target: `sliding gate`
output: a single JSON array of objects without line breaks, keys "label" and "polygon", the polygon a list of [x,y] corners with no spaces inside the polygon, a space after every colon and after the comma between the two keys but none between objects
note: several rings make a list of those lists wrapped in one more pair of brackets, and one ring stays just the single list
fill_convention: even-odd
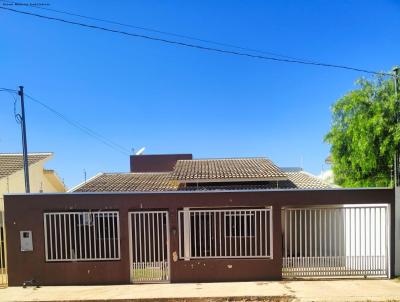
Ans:
[{"label": "sliding gate", "polygon": [[169,251],[169,219],[167,211],[148,211],[144,212],[129,212],[129,240],[131,272],[131,280],[133,283],[160,282],[168,282],[170,278]]},{"label": "sliding gate", "polygon": [[283,208],[282,213],[283,247],[283,277],[290,278],[305,277],[309,278],[334,277],[389,277],[390,257],[390,249],[389,244],[390,240],[389,227],[390,220],[389,209],[388,205],[343,205],[339,206],[299,208]]}]

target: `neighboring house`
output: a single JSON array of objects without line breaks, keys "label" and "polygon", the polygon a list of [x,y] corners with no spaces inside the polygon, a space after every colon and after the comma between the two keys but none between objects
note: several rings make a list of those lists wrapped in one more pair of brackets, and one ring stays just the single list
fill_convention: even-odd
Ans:
[{"label": "neighboring house", "polygon": [[[9,285],[18,286],[25,280],[36,279],[42,285],[115,284],[151,282],[189,282],[277,280],[284,278],[381,277],[386,278],[392,276],[394,251],[391,247],[393,240],[391,231],[393,218],[394,191],[388,188],[354,189],[333,188],[312,175],[297,168],[280,168],[267,158],[193,159],[191,154],[168,155],[132,155],[130,173],[102,173],[63,194],[25,194],[5,196]],[[21,238],[29,239],[25,248],[21,250]]]},{"label": "neighboring house", "polygon": [[[25,187],[23,163],[23,158],[22,154],[16,153],[0,153],[0,285],[5,282],[1,270],[5,265],[4,242],[5,236],[3,230],[3,214],[4,208],[3,199],[3,195],[9,193],[21,193],[25,192]],[[48,170],[44,168],[45,163],[51,159],[54,153],[29,153],[28,155],[30,190],[32,193],[45,192],[66,192],[66,187],[62,181],[55,172],[54,170]]]},{"label": "neighboring house", "polygon": [[[66,190],[64,183],[53,170],[49,170],[44,168],[45,163],[53,157],[53,153],[46,153],[29,153],[28,158],[29,172],[30,190],[32,193],[45,192],[65,192]],[[24,172],[23,165],[23,158],[22,154],[16,153],[0,153],[0,196],[1,196],[7,193],[21,193],[25,192]]]}]

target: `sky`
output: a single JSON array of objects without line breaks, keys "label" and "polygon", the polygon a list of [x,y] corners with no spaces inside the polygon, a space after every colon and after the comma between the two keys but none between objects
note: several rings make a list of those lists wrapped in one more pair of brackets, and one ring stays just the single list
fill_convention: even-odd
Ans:
[{"label": "sky", "polygon": [[[24,85],[26,93],[123,147],[128,151],[122,154],[72,126],[30,99],[26,99],[26,112],[28,152],[54,152],[55,156],[45,167],[55,170],[70,189],[84,180],[84,170],[88,178],[100,172],[129,172],[129,152],[146,146],[145,154],[176,153],[192,153],[195,158],[246,157],[266,156],[280,166],[299,166],[316,175],[328,167],[323,163],[331,148],[323,140],[331,125],[331,106],[338,99],[354,88],[356,79],[370,75],[352,71],[261,60],[188,48],[76,26],[0,10],[0,87],[16,89],[20,85]],[[400,0],[368,1],[231,1],[49,1],[47,8],[149,28],[314,61],[351,66],[378,71],[390,71],[394,65],[400,64],[398,30],[400,26]],[[15,122],[13,99],[9,93],[0,92],[0,153],[22,152],[20,126]],[[12,8],[120,30],[201,45],[245,52],[237,49],[61,14],[36,8],[17,6]]]}]

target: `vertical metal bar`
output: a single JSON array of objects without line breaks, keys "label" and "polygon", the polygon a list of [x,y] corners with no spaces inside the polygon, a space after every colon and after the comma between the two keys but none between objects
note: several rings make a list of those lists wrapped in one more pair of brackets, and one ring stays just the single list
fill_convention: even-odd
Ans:
[{"label": "vertical metal bar", "polygon": [[52,219],[54,223],[53,215],[54,214],[48,214],[49,222],[49,227],[50,243],[50,254],[51,260],[54,260],[53,245],[53,235],[54,224],[53,222],[52,224]]},{"label": "vertical metal bar", "polygon": [[[178,235],[179,252],[179,257],[182,258],[184,257],[184,252],[182,252],[184,247],[183,248],[182,242],[182,238],[181,240],[182,234],[182,225],[181,220],[182,212],[178,211],[178,231],[179,237]],[[186,224],[185,225],[186,227]],[[185,230],[184,231],[185,233]],[[186,240],[186,237],[185,238]]]},{"label": "vertical metal bar", "polygon": [[257,236],[258,238],[257,227],[257,214],[258,210],[253,210],[254,220],[254,256],[258,256],[258,243]]},{"label": "vertical metal bar", "polygon": [[152,232],[153,240],[152,238],[153,260],[153,265],[156,266],[156,261],[157,263],[156,256],[156,243],[155,226],[155,221],[156,213],[152,213]]},{"label": "vertical metal bar", "polygon": [[87,239],[86,234],[86,222],[84,218],[88,216],[86,216],[87,213],[85,212],[83,213],[82,214],[82,218],[83,222],[82,220],[83,229],[84,245],[83,244],[84,250],[84,258],[87,259],[87,244],[86,237]]},{"label": "vertical metal bar", "polygon": [[145,245],[146,249],[147,257],[145,257],[146,267],[146,269],[148,265],[150,261],[151,263],[151,257],[150,244],[151,246],[150,237],[150,213],[147,212],[146,214],[147,216],[147,226],[146,231],[144,235],[146,244]]},{"label": "vertical metal bar", "polygon": [[214,255],[215,257],[219,256],[217,254],[217,239],[216,226],[216,222],[217,218],[216,220],[217,213],[215,212],[213,213],[213,217],[214,233]]},{"label": "vertical metal bar", "polygon": [[75,255],[74,259],[78,259],[77,240],[77,227],[76,229],[77,225],[76,218],[77,214],[75,213],[73,214],[73,218],[74,228],[73,226],[74,234],[74,257]]},{"label": "vertical metal bar", "polygon": [[381,243],[382,239],[381,238],[381,208],[377,208],[377,209],[379,213],[379,221],[378,225],[379,235],[379,242],[378,247],[379,251],[378,256],[378,268],[380,272],[382,270],[381,263],[381,256],[382,252]]},{"label": "vertical metal bar", "polygon": [[275,257],[273,255],[273,216],[272,207],[271,207],[268,212],[269,212],[269,232],[270,238],[269,236],[270,244],[270,249],[269,254],[271,258]]},{"label": "vertical metal bar", "polygon": [[259,211],[259,237],[260,235],[259,239],[260,245],[259,252],[259,256],[265,255],[265,253],[263,253],[263,243],[266,244],[266,239],[267,241],[266,233],[264,237],[262,235],[262,218],[263,214],[266,214],[266,210],[261,210],[263,211]]},{"label": "vertical metal bar", "polygon": [[372,269],[372,261],[371,263],[372,257],[372,213],[372,208],[369,208],[369,255],[368,260],[369,274],[374,275],[374,271]]},{"label": "vertical metal bar", "polygon": [[299,251],[300,259],[298,260],[302,261],[298,264],[303,266],[302,259],[303,261],[303,255],[302,251],[303,245],[303,236],[302,219],[302,215],[303,209],[299,210]]},{"label": "vertical metal bar", "polygon": [[363,266],[364,275],[365,275],[369,274],[367,272],[367,247],[366,242],[367,238],[366,233],[367,228],[366,219],[366,210],[367,210],[364,206],[364,216],[363,214],[364,222],[364,251],[363,264],[364,268]]},{"label": "vertical metal bar", "polygon": [[218,256],[222,256],[222,226],[222,214],[220,210],[218,213],[218,219],[219,235],[219,249]]},{"label": "vertical metal bar", "polygon": [[193,214],[194,222],[194,257],[197,257],[197,232],[199,228],[197,226],[197,222],[196,213],[194,210]]},{"label": "vertical metal bar", "polygon": [[254,256],[253,251],[253,241],[254,227],[252,219],[252,213],[250,210],[248,214],[249,220],[249,231],[250,237],[249,241],[250,251],[250,256]]},{"label": "vertical metal bar", "polygon": [[91,240],[91,214],[90,212],[86,214],[89,216],[87,216],[88,220],[88,233],[89,249],[89,258],[92,258]]},{"label": "vertical metal bar", "polygon": [[202,227],[201,212],[198,212],[199,226],[199,257],[202,257]]},{"label": "vertical metal bar", "polygon": [[101,213],[97,212],[96,214],[97,220],[97,231],[98,247],[98,255],[100,258],[104,257],[104,254],[102,253],[101,244],[101,231],[100,226],[101,228],[100,221],[100,217]]},{"label": "vertical metal bar", "polygon": [[[162,247],[162,262],[164,266],[165,264],[165,260],[167,260],[167,268],[169,264],[169,253],[168,249],[169,243],[168,245],[169,239],[169,233],[168,220],[168,216],[166,213],[162,213],[161,217],[162,217],[161,225],[162,225]],[[167,244],[167,257],[165,254],[165,248],[164,233],[166,230]],[[164,218],[165,219],[165,223],[166,225],[164,229]]]},{"label": "vertical metal bar", "polygon": [[[140,239],[138,236],[138,230],[137,230],[140,225],[138,227],[137,222],[137,217],[136,213],[130,213],[129,216],[132,224],[133,221],[134,229],[134,235],[131,239],[130,248],[133,249],[134,249],[135,257],[135,263],[136,265],[139,261],[139,257],[138,259],[139,253],[139,249],[140,249],[139,245],[140,243]],[[130,264],[134,265],[133,263]]]},{"label": "vertical metal bar", "polygon": [[[113,245],[113,258],[117,258],[116,251],[116,242],[118,239],[116,228],[117,222],[117,217],[116,213],[113,213],[112,216],[113,235],[113,241],[112,239]],[[130,248],[131,250],[131,247]]]},{"label": "vertical metal bar", "polygon": [[298,266],[298,258],[297,241],[297,210],[294,210],[294,224],[295,246],[295,258],[296,266]]},{"label": "vertical metal bar", "polygon": [[108,258],[111,258],[111,242],[110,225],[110,213],[107,213],[107,230],[108,236],[107,240],[108,250]]},{"label": "vertical metal bar", "polygon": [[305,209],[303,210],[304,214],[304,249],[305,247],[304,253],[305,261],[304,266],[308,267],[309,256],[308,251],[308,244],[309,238],[307,237],[308,233],[307,226],[307,209]]},{"label": "vertical metal bar", "polygon": [[211,257],[212,253],[212,238],[211,221],[211,214],[212,214],[210,210],[208,213],[208,221],[209,237],[209,257]]},{"label": "vertical metal bar", "polygon": [[67,222],[66,215],[65,213],[59,215],[62,215],[63,219],[64,239],[64,254],[65,252],[63,259],[68,259],[67,252],[68,248],[67,241]]},{"label": "vertical metal bar", "polygon": [[[157,213],[157,217],[156,221],[157,221],[156,225],[157,231],[157,260],[160,265],[162,265],[161,257],[160,252],[160,246],[162,243],[160,241],[160,216],[163,214],[161,213]],[[182,214],[184,214],[183,212]],[[188,214],[190,215],[190,213]],[[188,217],[190,218],[190,216]]]},{"label": "vertical metal bar", "polygon": [[[286,266],[287,266],[288,250],[287,231],[288,233],[287,226],[288,222],[287,221],[287,214],[288,210],[286,209],[282,210],[284,211],[284,244],[285,252],[284,257],[286,262]],[[266,224],[266,220],[264,223]],[[266,249],[267,251],[267,248]]]},{"label": "vertical metal bar", "polygon": [[74,258],[72,256],[72,240],[71,223],[71,215],[73,214],[69,213],[67,214],[68,216],[69,234],[69,255],[68,259],[72,260],[70,259]]},{"label": "vertical metal bar", "polygon": [[58,254],[58,235],[59,231],[58,233],[57,223],[57,219],[58,215],[56,214],[54,214],[54,231],[55,247],[55,259],[57,260],[59,259]]},{"label": "vertical metal bar", "polygon": [[[46,213],[45,212],[43,216],[44,218],[44,228],[45,246],[45,258],[47,262],[49,260],[48,253],[48,235],[47,226],[48,214]],[[2,249],[3,244],[3,240],[2,235],[3,235],[4,231],[3,225],[1,223],[0,225],[0,270],[3,266],[3,253],[2,255],[3,247]],[[0,215],[2,215],[2,212],[0,212]],[[4,219],[1,220],[4,221]]]},{"label": "vertical metal bar", "polygon": [[[140,260],[138,264],[136,265],[142,265],[144,261],[144,243],[142,240],[142,235],[144,234],[142,225],[144,225],[144,216],[143,214],[139,212],[140,213],[135,213],[135,215],[138,219],[138,230],[139,244]],[[143,221],[142,223],[142,219],[143,217]]]},{"label": "vertical metal bar", "polygon": [[[312,251],[312,245],[313,241],[312,234],[312,211],[310,208],[309,213],[309,245],[309,261],[309,265],[312,264],[313,264]],[[313,267],[314,267],[314,265],[310,265]]]},{"label": "vertical metal bar", "polygon": [[206,221],[206,213],[204,210],[203,215],[203,221],[202,221],[204,229],[203,239],[204,241],[204,257],[208,256],[207,255],[207,235],[206,226],[207,228]]},{"label": "vertical metal bar", "polygon": [[289,244],[290,260],[291,265],[293,262],[293,250],[292,243],[293,239],[292,232],[292,212],[293,212],[290,208],[289,211],[289,236],[290,240]]},{"label": "vertical metal bar", "polygon": [[231,250],[231,256],[236,256],[236,237],[237,239],[236,226],[237,212],[235,211],[232,212],[233,222],[233,234],[234,244],[233,242],[234,248],[232,252]]},{"label": "vertical metal bar", "polygon": [[229,257],[233,256],[232,255],[232,213],[233,212],[229,211]]},{"label": "vertical metal bar", "polygon": [[102,216],[102,225],[103,223],[102,227],[104,228],[102,228],[103,234],[102,232],[103,248],[103,258],[107,258],[107,254],[106,241],[105,239],[106,235],[105,218],[105,214],[103,211]]},{"label": "vertical metal bar", "polygon": [[61,219],[61,215],[63,214],[58,213],[58,223],[59,239],[58,237],[59,245],[59,258],[60,260],[63,259],[63,241],[62,234]]},{"label": "vertical metal bar", "polygon": [[248,236],[247,229],[247,220],[246,211],[244,211],[244,230],[245,246],[245,256],[247,256],[248,255],[247,250],[247,236],[248,238],[247,234]]},{"label": "vertical metal bar", "polygon": [[170,246],[169,242],[170,242],[169,223],[169,219],[168,212],[164,215],[166,216],[166,220],[167,236],[167,267],[168,273],[167,280],[171,279],[170,278],[170,261],[169,257],[170,253]]},{"label": "vertical metal bar", "polygon": [[[129,265],[130,277],[130,281],[133,282],[134,280],[133,270],[134,270],[133,251],[133,237],[132,239],[134,233],[136,236],[136,225],[135,227],[135,231],[133,234],[132,219],[133,214],[129,212],[128,215],[128,225],[129,235],[128,239],[129,249]],[[137,255],[135,250],[135,257]],[[135,223],[134,220],[133,223]]]}]

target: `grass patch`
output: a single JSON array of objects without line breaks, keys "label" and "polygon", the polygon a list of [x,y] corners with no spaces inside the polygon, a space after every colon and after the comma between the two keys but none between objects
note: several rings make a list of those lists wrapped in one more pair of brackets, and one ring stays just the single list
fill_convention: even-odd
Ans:
[{"label": "grass patch", "polygon": [[161,268],[157,267],[146,267],[148,268],[140,269],[134,269],[133,272],[133,280],[135,281],[158,280],[162,281],[163,280],[167,280],[168,278],[168,273],[165,269],[164,272]]}]

